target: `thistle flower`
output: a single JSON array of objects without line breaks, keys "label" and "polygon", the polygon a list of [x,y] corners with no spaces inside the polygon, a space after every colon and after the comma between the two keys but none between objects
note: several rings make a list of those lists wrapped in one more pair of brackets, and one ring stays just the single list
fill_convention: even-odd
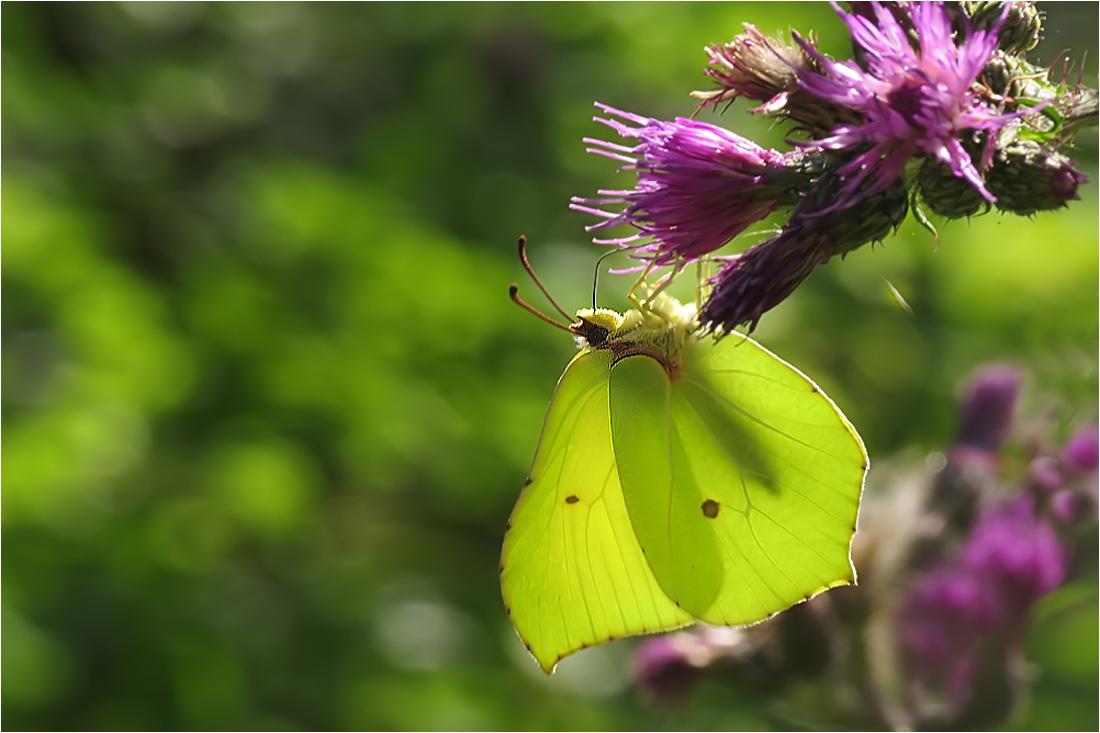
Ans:
[{"label": "thistle flower", "polygon": [[680,633],[655,637],[647,640],[638,648],[633,660],[635,681],[655,696],[669,702],[678,701],[685,696],[699,677],[702,669],[709,663],[709,654],[700,654],[699,643],[694,636]]},{"label": "thistle flower", "polygon": [[[723,88],[710,92],[694,92],[693,96],[703,99],[703,105],[715,105],[741,97],[764,102],[774,101],[778,95],[788,95],[800,92],[799,70],[820,71],[816,60],[797,43],[785,43],[779,38],[768,38],[755,25],[744,23],[744,33],[737,36],[729,44],[713,44],[706,48],[711,67],[703,71]],[[807,41],[810,45],[814,44],[812,36]]]},{"label": "thistle flower", "polygon": [[1067,572],[1069,556],[1047,520],[1036,515],[1034,497],[1025,493],[1011,503],[988,510],[981,517],[971,534],[963,550],[961,558],[963,565],[981,576],[995,587],[1007,610],[1020,617],[1036,601],[1060,585]]},{"label": "thistle flower", "polygon": [[842,122],[858,124],[860,117],[856,112],[841,106],[825,103],[803,88],[799,78],[803,74],[821,74],[821,68],[817,58],[806,51],[803,45],[817,47],[812,33],[800,43],[786,41],[782,36],[767,37],[756,27],[746,22],[743,32],[727,44],[713,44],[706,49],[711,65],[703,72],[719,84],[720,89],[712,91],[696,91],[691,95],[702,100],[701,106],[712,106],[732,101],[740,97],[763,102],[761,106],[750,111],[772,117],[786,117],[799,124],[814,137],[822,137]]},{"label": "thistle flower", "polygon": [[[586,138],[585,142],[595,146],[587,150],[626,163],[620,170],[637,172],[637,184],[633,190],[600,190],[598,198],[573,198],[571,208],[605,218],[603,222],[587,227],[588,232],[630,224],[640,231],[635,234],[613,239],[594,239],[596,243],[619,245],[632,250],[635,257],[660,265],[689,261],[720,248],[752,224],[768,216],[777,207],[797,200],[796,190],[809,184],[801,164],[806,154],[783,154],[760,146],[718,126],[683,118],[668,123],[596,104],[602,110],[627,122],[595,118],[624,137],[640,141],[632,147]],[[620,212],[607,211],[604,207],[626,204]]]},{"label": "thistle flower", "polygon": [[995,456],[1003,444],[1011,427],[1022,378],[1018,369],[1009,365],[994,365],[984,368],[975,375],[969,383],[960,405],[959,425],[952,450],[953,455],[958,453],[960,448],[965,452],[976,452]]},{"label": "thistle flower", "polygon": [[969,653],[978,636],[992,630],[1004,617],[1003,605],[993,589],[981,576],[964,567],[956,565],[945,565],[927,573],[915,584],[903,606],[902,638],[912,655],[919,663],[928,667],[935,667],[958,657],[961,652]]},{"label": "thistle flower", "polygon": [[[989,202],[997,200],[984,184],[980,171],[963,144],[975,140],[977,131],[997,131],[1012,119],[1031,110],[1002,116],[989,108],[972,87],[996,49],[1000,22],[987,29],[972,31],[962,42],[956,42],[948,14],[939,3],[916,3],[896,8],[907,12],[910,23],[901,24],[888,7],[870,3],[876,22],[858,14],[836,10],[849,28],[866,68],[853,61],[831,61],[803,41],[803,49],[817,60],[824,73],[800,73],[803,88],[823,100],[858,112],[863,119],[858,123],[837,125],[827,138],[812,141],[815,146],[848,153],[862,150],[837,171],[847,181],[839,199],[826,212],[847,207],[855,196],[869,196],[887,188],[901,172],[906,162],[914,156],[927,156],[949,166],[954,175],[969,182]],[[914,31],[916,47],[911,42],[908,30]],[[981,161],[983,170],[992,161]]]},{"label": "thistle flower", "polygon": [[1062,463],[1075,472],[1090,477],[1095,483],[1100,463],[1100,433],[1096,424],[1088,424],[1071,438],[1064,447],[1061,456]]},{"label": "thistle flower", "polygon": [[940,680],[953,703],[962,703],[969,695],[976,672],[976,661],[980,650],[998,630],[1014,631],[1034,603],[1062,583],[1068,569],[1068,553],[1056,536],[1048,520],[1036,515],[1034,497],[1024,493],[1011,502],[985,511],[970,534],[958,559],[921,575],[901,605],[900,636],[914,669],[922,676]]},{"label": "thistle flower", "polygon": [[836,176],[827,173],[819,179],[796,207],[789,222],[779,234],[737,255],[726,258],[727,264],[712,281],[714,287],[700,314],[700,321],[710,329],[728,331],[747,322],[753,330],[762,315],[788,297],[814,269],[836,255],[841,256],[865,243],[881,239],[904,220],[908,210],[907,188],[899,177],[885,190],[873,195],[860,198],[850,209],[819,215],[843,184]]}]

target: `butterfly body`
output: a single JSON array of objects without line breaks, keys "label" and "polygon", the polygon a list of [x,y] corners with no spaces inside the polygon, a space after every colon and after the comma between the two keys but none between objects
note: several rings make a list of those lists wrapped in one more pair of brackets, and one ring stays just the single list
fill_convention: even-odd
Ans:
[{"label": "butterfly body", "polygon": [[840,412],[809,379],[749,339],[735,335],[717,342],[699,335],[694,309],[660,293],[644,308],[621,314],[604,309],[582,310],[570,328],[582,346],[563,374],[548,410],[531,472],[510,520],[501,559],[502,590],[511,620],[540,665],[548,674],[562,657],[582,648],[622,636],[674,629],[698,620],[725,625],[754,623],[828,588],[856,580],[849,553],[867,461],[861,440]]}]

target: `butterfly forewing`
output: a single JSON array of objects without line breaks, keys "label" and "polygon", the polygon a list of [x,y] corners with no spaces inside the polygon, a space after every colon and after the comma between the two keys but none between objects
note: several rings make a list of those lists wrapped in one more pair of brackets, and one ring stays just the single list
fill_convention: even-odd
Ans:
[{"label": "butterfly forewing", "polygon": [[505,602],[516,629],[543,669],[548,672],[567,654],[616,637],[680,627],[692,619],[661,592],[636,539],[624,504],[611,443],[608,389],[612,355],[609,351],[585,350],[572,361],[559,382],[546,417],[531,474],[511,517],[501,558],[501,582]]}]

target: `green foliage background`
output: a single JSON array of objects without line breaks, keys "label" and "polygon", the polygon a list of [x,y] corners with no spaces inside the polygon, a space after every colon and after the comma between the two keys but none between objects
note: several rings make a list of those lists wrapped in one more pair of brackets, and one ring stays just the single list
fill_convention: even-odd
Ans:
[{"label": "green foliage background", "polygon": [[[828,51],[847,56],[845,30],[826,4],[4,4],[2,11],[3,153],[3,723],[6,728],[744,728],[770,725],[766,710],[737,690],[709,686],[675,711],[656,707],[628,684],[629,640],[579,654],[546,681],[514,637],[500,600],[496,567],[503,529],[530,463],[546,403],[574,344],[508,302],[511,281],[533,294],[513,254],[517,234],[529,235],[534,264],[567,308],[587,305],[597,255],[567,198],[631,184],[606,159],[585,154],[581,137],[610,134],[591,122],[593,100],[658,118],[691,113],[690,89],[705,88],[703,45],[730,39],[747,20],[765,29],[815,29]],[[957,384],[979,364],[1008,360],[1027,367],[1024,407],[1056,442],[1097,413],[1097,147],[1091,130],[1078,141],[1079,166],[1093,179],[1069,209],[1025,220],[993,214],[941,227],[941,244],[915,226],[820,269],[757,330],[760,341],[817,379],[859,428],[874,462],[899,453],[917,462],[951,440]],[[1042,608],[1028,653],[1044,672],[1026,725],[1039,728],[1095,724],[1097,679],[1096,582],[1066,591]],[[1051,4],[1041,61],[1066,49],[1096,59],[1096,4]],[[736,106],[718,121],[764,144],[782,146],[782,132]],[[621,308],[629,281],[609,276],[601,282],[600,301]],[[885,277],[914,308],[912,318],[892,299]]]}]

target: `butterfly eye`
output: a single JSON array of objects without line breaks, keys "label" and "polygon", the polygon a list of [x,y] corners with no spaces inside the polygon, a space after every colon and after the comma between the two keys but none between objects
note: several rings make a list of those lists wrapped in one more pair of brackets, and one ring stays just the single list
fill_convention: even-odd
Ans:
[{"label": "butterfly eye", "polygon": [[600,347],[606,342],[609,335],[608,329],[604,327],[596,325],[590,325],[583,336],[591,347]]}]

